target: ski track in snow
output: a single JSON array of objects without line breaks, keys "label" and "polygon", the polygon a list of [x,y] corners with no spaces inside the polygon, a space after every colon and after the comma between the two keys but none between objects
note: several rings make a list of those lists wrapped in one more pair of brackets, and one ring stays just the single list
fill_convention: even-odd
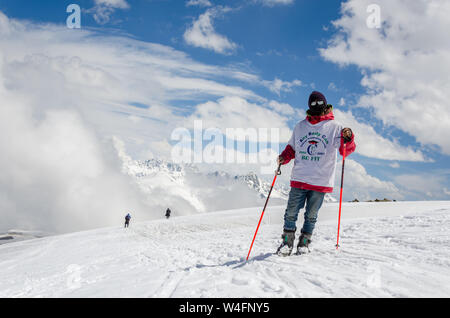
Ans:
[{"label": "ski track in snow", "polygon": [[140,223],[132,222],[130,229],[109,228],[0,245],[0,297],[240,297],[450,297],[450,202],[399,202],[394,203],[345,203],[343,209],[340,249],[336,252],[337,204],[332,203],[324,205],[317,223],[310,254],[282,258],[273,254],[280,241],[284,207],[268,206],[248,263],[245,258],[261,212],[260,208],[235,210]]}]

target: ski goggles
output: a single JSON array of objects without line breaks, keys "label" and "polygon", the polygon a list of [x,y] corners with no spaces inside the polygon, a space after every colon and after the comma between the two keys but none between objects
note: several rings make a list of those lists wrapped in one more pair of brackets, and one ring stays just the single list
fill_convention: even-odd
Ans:
[{"label": "ski goggles", "polygon": [[314,106],[319,105],[317,106],[322,106],[326,103],[324,101],[320,100],[319,101],[315,101],[311,102],[310,106]]}]

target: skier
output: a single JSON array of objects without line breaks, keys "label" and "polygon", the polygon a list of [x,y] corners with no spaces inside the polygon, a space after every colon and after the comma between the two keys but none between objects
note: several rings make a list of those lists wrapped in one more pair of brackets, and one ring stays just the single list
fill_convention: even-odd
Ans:
[{"label": "skier", "polygon": [[169,208],[166,210],[166,214],[165,215],[167,219],[169,219],[171,214],[171,210]]},{"label": "skier", "polygon": [[354,135],[350,128],[344,128],[334,121],[334,116],[332,110],[332,105],[328,105],[325,97],[322,93],[315,91],[309,96],[307,118],[299,122],[295,127],[292,136],[285,149],[278,158],[278,163],[284,165],[295,159],[291,177],[291,188],[287,205],[284,216],[284,225],[282,237],[282,242],[277,251],[277,255],[286,256],[291,254],[294,246],[296,227],[296,223],[300,209],[304,208],[306,203],[303,226],[297,247],[297,255],[306,252],[310,243],[316,221],[326,193],[332,193],[335,177],[337,148],[342,156],[345,146],[347,156],[356,150]]},{"label": "skier", "polygon": [[131,216],[129,212],[125,217],[125,228],[128,228],[129,227],[129,223],[131,219]]}]

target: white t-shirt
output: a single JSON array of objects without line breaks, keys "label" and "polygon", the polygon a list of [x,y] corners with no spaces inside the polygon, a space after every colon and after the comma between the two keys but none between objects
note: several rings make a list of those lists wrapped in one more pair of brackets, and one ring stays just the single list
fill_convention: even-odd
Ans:
[{"label": "white t-shirt", "polygon": [[327,187],[334,187],[337,155],[341,142],[341,131],[344,128],[333,120],[325,120],[313,125],[306,119],[299,122],[295,127],[291,138],[288,143],[295,151],[295,159],[291,177],[292,181],[301,182],[316,186]]}]

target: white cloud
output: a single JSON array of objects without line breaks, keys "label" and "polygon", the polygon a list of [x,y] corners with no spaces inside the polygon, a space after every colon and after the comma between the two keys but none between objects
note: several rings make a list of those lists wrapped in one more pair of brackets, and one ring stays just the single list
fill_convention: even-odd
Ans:
[{"label": "white cloud", "polygon": [[338,89],[335,83],[334,82],[330,82],[330,84],[328,86],[328,90],[336,92],[338,91]]},{"label": "white cloud", "polygon": [[300,111],[299,110],[294,108],[290,105],[286,103],[280,103],[276,101],[273,100],[268,103],[268,106],[273,109],[276,113],[292,117],[294,115],[300,115]]},{"label": "white cloud", "polygon": [[396,168],[394,169],[400,168],[400,164],[397,162],[393,162],[388,165],[392,168]]},{"label": "white cloud", "polygon": [[184,32],[184,39],[187,44],[197,47],[208,49],[221,54],[232,54],[237,49],[237,45],[226,37],[217,33],[215,30],[213,23],[214,20],[230,10],[231,9],[220,7],[216,7],[207,10],[207,11],[198,17],[188,29]]},{"label": "white cloud", "polygon": [[[120,174],[120,164],[114,151],[109,147],[107,142],[100,141],[93,130],[86,124],[77,110],[63,107],[56,109],[37,108],[33,106],[39,98],[23,94],[23,90],[19,88],[20,94],[12,93],[0,84],[0,98],[3,102],[0,108],[0,144],[2,148],[0,159],[0,166],[4,167],[0,179],[0,192],[6,196],[0,198],[0,213],[2,220],[2,229],[15,228],[36,229],[54,232],[61,232],[116,225],[121,221],[125,211],[131,211],[143,218],[152,218],[151,214],[141,213],[146,210],[144,199],[126,177]],[[47,81],[48,77],[42,77],[41,81]]]},{"label": "white cloud", "polygon": [[397,141],[385,138],[378,134],[372,126],[360,122],[355,118],[351,112],[345,112],[335,109],[333,110],[336,120],[346,127],[351,127],[355,134],[355,141],[357,145],[357,152],[362,155],[368,157],[386,160],[413,161],[423,162],[427,160],[421,151],[400,145]]},{"label": "white cloud", "polygon": [[349,0],[342,4],[342,17],[333,23],[339,31],[321,52],[325,59],[343,65],[354,64],[361,68],[364,77],[361,83],[368,91],[359,99],[359,106],[372,108],[376,117],[382,120],[384,124],[394,126],[413,136],[423,145],[438,145],[443,153],[450,154],[450,139],[443,137],[450,135],[450,112],[447,105],[450,98],[450,82],[447,77],[450,72],[450,41],[445,41],[442,37],[450,28],[450,2],[446,0],[414,1],[404,0],[395,1],[385,0],[376,1],[381,10],[382,28],[376,29],[367,27],[366,21],[369,16],[366,10],[372,0]]},{"label": "white cloud", "polygon": [[296,1],[294,0],[254,0],[255,2],[260,3],[265,6],[271,7],[279,5],[289,5],[294,3]]},{"label": "white cloud", "polygon": [[109,22],[112,14],[118,9],[129,9],[130,5],[124,0],[94,0],[95,6],[91,9],[87,10],[88,13],[92,13],[95,21],[99,24],[105,24]]},{"label": "white cloud", "polygon": [[94,0],[95,4],[98,5],[108,6],[113,8],[126,9],[130,7],[128,3],[124,0]]},{"label": "white cloud", "polygon": [[[385,198],[399,200],[404,198],[403,194],[395,184],[389,181],[383,181],[367,173],[366,169],[359,163],[352,159],[346,159],[345,164],[344,189],[344,195],[349,201],[356,198],[360,201],[374,200],[375,198],[381,199]],[[335,196],[338,196],[340,189],[340,170],[342,166],[342,160],[337,165],[339,173],[336,173],[335,190]]]},{"label": "white cloud", "polygon": [[272,81],[265,81],[263,82],[266,87],[271,91],[279,95],[283,92],[291,92],[294,87],[298,87],[302,86],[302,82],[300,80],[296,79],[290,82],[288,81],[284,81],[278,78],[276,78]]},{"label": "white cloud", "polygon": [[444,185],[447,181],[445,175],[438,175],[434,173],[422,174],[409,174],[399,175],[394,177],[394,181],[400,186],[404,188],[411,197],[422,199],[443,199],[449,196]]},{"label": "white cloud", "polygon": [[210,1],[206,0],[189,0],[186,4],[186,6],[193,6],[208,7],[212,6],[212,3]]},{"label": "white cloud", "polygon": [[[245,129],[249,128],[254,129],[265,128],[269,129],[274,128],[280,129],[280,142],[287,142],[291,136],[291,131],[287,123],[290,118],[285,116],[286,112],[293,112],[292,107],[271,102],[267,106],[258,104],[250,103],[246,100],[240,97],[234,96],[228,96],[220,99],[216,102],[209,101],[209,102],[197,105],[192,115],[186,118],[184,126],[192,129],[194,120],[201,120],[203,123],[203,128],[218,128],[225,134],[227,128],[241,128]],[[250,141],[256,141],[265,142],[265,139],[257,139],[251,138]],[[279,107],[285,107],[285,112],[281,113],[278,111]],[[233,136],[226,136],[232,139]],[[258,135],[257,138],[262,137]],[[266,137],[270,138],[270,135]]]}]

